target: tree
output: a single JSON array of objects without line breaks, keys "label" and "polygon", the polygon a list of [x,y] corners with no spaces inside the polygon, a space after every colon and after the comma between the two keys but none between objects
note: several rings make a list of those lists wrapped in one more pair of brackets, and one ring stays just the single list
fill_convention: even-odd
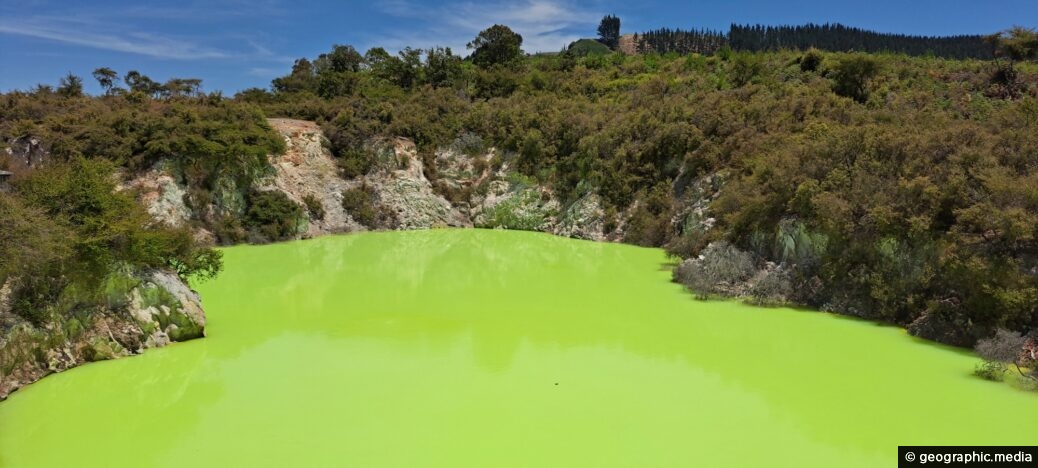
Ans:
[{"label": "tree", "polygon": [[996,58],[1004,57],[1008,59],[1011,63],[1021,61],[1034,60],[1038,59],[1038,31],[1020,26],[1015,26],[1007,30],[986,37],[985,40],[994,47],[994,54]]},{"label": "tree", "polygon": [[426,50],[426,81],[435,88],[451,86],[462,74],[461,58],[454,55],[449,47],[445,48],[436,47]]},{"label": "tree", "polygon": [[138,92],[151,96],[158,94],[161,90],[161,85],[147,76],[140,73],[139,71],[131,70],[124,77],[124,81],[131,91]]},{"label": "tree", "polygon": [[5,220],[0,227],[0,286],[13,274],[27,275],[40,272],[43,266],[64,258],[70,254],[70,249],[66,240],[70,235],[69,231],[57,223],[53,217],[49,216],[38,208],[24,204],[19,196],[0,196],[0,218]]},{"label": "tree", "polygon": [[524,55],[521,48],[522,36],[514,32],[506,26],[496,24],[480,32],[474,40],[467,44],[467,48],[474,50],[470,57],[474,64],[482,68],[489,68],[495,65],[513,65]]},{"label": "tree", "polygon": [[[985,37],[985,41],[993,47],[993,54],[996,59],[995,69],[990,79],[991,89],[986,93],[990,96],[1008,99],[1015,99],[1021,97],[1023,92],[1023,84],[1019,81],[1017,72],[1014,66],[1016,62],[1038,59],[1038,31],[1020,26],[1016,26],[1008,30]],[[1004,63],[1000,62],[1001,57],[1008,60]]]},{"label": "tree", "polygon": [[422,73],[421,50],[406,47],[398,53],[398,58],[394,58],[388,62],[390,74],[392,75],[392,81],[402,88],[408,89],[420,83],[422,79]]},{"label": "tree", "polygon": [[335,44],[332,51],[326,54],[321,54],[314,62],[314,68],[318,74],[326,72],[355,72],[359,71],[364,58],[359,54],[353,46]]},{"label": "tree", "polygon": [[83,95],[83,83],[82,78],[69,72],[66,76],[61,78],[59,86],[57,89],[57,93],[65,97],[79,97]]},{"label": "tree", "polygon": [[385,62],[391,58],[391,56],[383,47],[375,47],[368,50],[364,55],[364,61],[370,71],[378,77],[382,78],[385,66]]},{"label": "tree", "polygon": [[161,86],[161,92],[168,97],[175,97],[188,96],[198,94],[201,88],[201,84],[202,80],[194,78],[190,79],[180,78],[172,78]]},{"label": "tree", "polygon": [[821,64],[823,59],[821,52],[817,49],[812,47],[806,51],[800,60],[800,70],[806,72],[815,72]]},{"label": "tree", "polygon": [[833,77],[835,81],[833,89],[836,94],[854,99],[860,103],[867,102],[869,94],[868,84],[878,74],[880,67],[878,62],[873,58],[862,56],[853,56],[844,59],[839,62],[834,70]]},{"label": "tree", "polygon": [[369,50],[365,55],[365,60],[373,75],[377,78],[387,81],[405,89],[409,89],[421,82],[423,69],[421,59],[421,50],[407,47],[400,51],[396,57],[392,56],[382,48],[378,47]]},{"label": "tree", "polygon": [[326,72],[319,75],[317,82],[317,94],[323,98],[330,99],[341,96],[346,96],[352,94],[356,87],[358,81],[357,74],[349,72]]},{"label": "tree", "polygon": [[291,73],[287,76],[276,78],[272,81],[272,88],[277,92],[299,92],[308,90],[313,91],[316,86],[316,76],[314,64],[309,60],[305,58],[300,58],[294,62]]},{"label": "tree", "polygon": [[617,16],[611,15],[606,15],[601,21],[598,27],[599,41],[614,50],[618,47],[620,34],[620,20]]},{"label": "tree", "polygon": [[116,79],[118,78],[118,74],[113,69],[106,67],[100,67],[93,71],[92,75],[98,82],[101,87],[105,90],[105,94],[109,95],[113,94],[113,90],[116,89],[114,84]]}]

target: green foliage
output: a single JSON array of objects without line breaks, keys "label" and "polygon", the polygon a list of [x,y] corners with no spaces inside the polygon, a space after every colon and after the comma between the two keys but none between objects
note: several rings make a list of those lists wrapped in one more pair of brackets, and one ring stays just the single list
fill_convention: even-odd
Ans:
[{"label": "green foliage", "polygon": [[486,220],[480,227],[534,231],[540,229],[549,216],[556,214],[543,207],[537,191],[533,189],[527,188],[502,201],[491,208]]},{"label": "green foliage", "polygon": [[107,67],[100,67],[93,71],[92,76],[97,80],[99,85],[105,90],[106,95],[111,95],[117,89],[115,86],[115,81],[118,77],[117,72]]},{"label": "green foliage", "polygon": [[0,194],[0,219],[4,220],[0,232],[0,285],[12,275],[27,273],[31,276],[42,273],[51,265],[59,262],[71,255],[71,248],[67,241],[70,235],[69,230],[47,214],[39,207],[28,205],[19,197]]},{"label": "green foliage", "polygon": [[761,58],[758,54],[740,53],[735,55],[731,65],[731,76],[733,83],[737,86],[743,86],[749,83],[763,71],[763,63]]},{"label": "green foliage", "polygon": [[621,23],[619,18],[614,15],[606,15],[601,20],[597,30],[599,35],[600,42],[610,49],[615,49],[617,48],[620,35],[620,29]]},{"label": "green foliage", "polygon": [[264,191],[254,190],[249,193],[247,200],[247,207],[243,221],[243,226],[250,231],[250,239],[256,242],[273,242],[288,239],[298,233],[303,224],[303,208],[288,198],[283,192],[275,190]]},{"label": "green foliage", "polygon": [[[302,59],[267,92],[252,89],[227,102],[190,96],[155,101],[143,74],[132,80],[138,89],[98,99],[64,97],[47,87],[0,96],[0,134],[5,142],[29,134],[47,142],[56,159],[102,156],[133,172],[167,160],[189,188],[191,207],[218,206],[238,208],[255,175],[268,171],[264,155],[278,151],[281,139],[262,123],[265,115],[316,120],[321,124],[346,178],[399,167],[393,151],[376,151],[380,141],[400,136],[414,140],[434,186],[458,201],[468,199],[466,192],[436,179],[435,150],[450,146],[471,156],[495,149],[489,170],[506,170],[527,186],[547,186],[564,207],[590,192],[601,197],[606,232],[644,245],[666,245],[681,257],[697,256],[708,244],[724,239],[757,260],[778,263],[786,276],[775,282],[780,290],[788,279],[798,302],[906,325],[918,335],[969,346],[998,327],[1026,332],[1038,324],[1038,248],[1034,226],[1038,224],[1034,155],[1038,149],[1038,66],[1028,61],[1014,62],[1011,97],[991,83],[991,63],[898,55],[807,51],[747,52],[789,32],[764,30],[739,39],[760,44],[731,49],[714,34],[655,34],[651,55],[535,55],[499,65],[471,63],[444,53],[428,53],[424,63],[412,52],[391,55],[377,47],[337,68]],[[383,227],[377,195],[362,189],[348,195],[345,205],[369,226]],[[203,221],[224,243],[249,237],[234,208]],[[667,52],[667,40],[681,38],[704,55],[681,57]],[[695,181],[727,174],[712,190],[690,189]],[[337,77],[349,77],[349,88],[320,88]],[[967,43],[951,41],[940,55]],[[535,219],[509,224],[534,225]]]},{"label": "green foliage", "polygon": [[395,222],[395,215],[381,205],[374,190],[366,186],[360,186],[345,190],[342,194],[342,205],[346,212],[357,222],[370,229],[376,229],[382,227],[391,227]]},{"label": "green foliage", "polygon": [[242,186],[248,186],[253,178],[269,170],[266,155],[283,151],[285,143],[268,125],[262,112],[255,105],[200,97],[169,101],[134,102],[129,96],[112,96],[106,99],[62,99],[52,95],[31,95],[17,92],[3,96],[0,115],[0,135],[5,141],[22,136],[27,127],[32,135],[47,143],[52,157],[59,161],[67,161],[78,157],[103,158],[134,171],[148,170],[161,161],[172,164],[172,168],[185,176],[188,185],[212,189],[220,178],[232,178]]},{"label": "green foliage", "polygon": [[658,246],[664,244],[670,237],[672,228],[671,219],[674,209],[672,200],[664,187],[656,187],[649,196],[645,197],[630,217],[624,238],[625,242],[646,246]]},{"label": "green foliage", "polygon": [[859,55],[855,55],[841,59],[832,71],[832,77],[834,81],[833,90],[838,95],[851,98],[860,103],[867,102],[870,93],[869,88],[870,81],[880,72],[879,62],[870,57]]},{"label": "green foliage", "polygon": [[83,83],[82,78],[71,73],[61,78],[59,87],[57,89],[58,94],[66,98],[75,98],[83,96]]},{"label": "green foliage", "polygon": [[10,281],[14,289],[12,310],[39,327],[52,319],[55,311],[93,310],[98,307],[118,306],[118,295],[125,292],[129,286],[116,272],[164,268],[173,270],[182,276],[211,277],[219,271],[221,265],[219,252],[197,246],[189,230],[169,228],[155,222],[129,191],[116,191],[113,175],[114,166],[107,161],[76,158],[66,163],[54,164],[34,171],[14,184],[13,193],[0,197],[0,217],[11,221],[0,224],[0,278]]},{"label": "green foliage", "polygon": [[610,47],[606,45],[602,42],[591,39],[580,39],[572,43],[567,47],[566,51],[576,57],[583,57],[591,55],[605,55],[610,53]]},{"label": "green foliage", "polygon": [[463,71],[461,58],[453,54],[449,47],[445,48],[436,47],[426,50],[425,75],[425,81],[434,88],[454,86],[462,76]]},{"label": "green foliage", "polygon": [[799,60],[799,65],[802,72],[814,72],[818,70],[822,62],[823,58],[822,53],[817,49],[809,48]]},{"label": "green foliage", "polygon": [[320,55],[313,63],[316,72],[320,74],[326,71],[334,73],[339,73],[358,72],[361,67],[363,58],[352,46],[335,44],[330,52]]},{"label": "green foliage", "polygon": [[471,57],[473,63],[482,68],[489,68],[495,66],[514,66],[520,60],[523,54],[521,47],[523,38],[506,26],[495,24],[479,33],[475,39],[466,46],[473,51]]},{"label": "green foliage", "polygon": [[326,214],[325,208],[319,199],[311,193],[302,198],[308,214],[312,219],[319,220],[323,220]]},{"label": "green foliage", "polygon": [[1004,57],[1012,61],[1017,61],[1038,60],[1038,32],[1034,29],[1019,26],[1015,26],[1007,30],[997,33],[986,38],[988,42],[994,46],[996,57]]}]

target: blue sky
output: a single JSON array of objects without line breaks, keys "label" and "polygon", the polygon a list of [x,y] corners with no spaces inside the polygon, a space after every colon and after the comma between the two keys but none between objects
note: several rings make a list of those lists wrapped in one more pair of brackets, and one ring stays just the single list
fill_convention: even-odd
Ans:
[{"label": "blue sky", "polygon": [[362,52],[375,45],[394,50],[404,47],[448,46],[464,56],[466,43],[482,29],[495,23],[506,24],[523,35],[525,51],[556,51],[577,38],[594,36],[598,21],[607,12],[621,16],[623,33],[663,27],[704,27],[726,30],[730,23],[794,24],[834,22],[881,31],[928,35],[990,33],[1018,24],[1034,28],[1038,22],[1038,1],[1032,0],[913,0],[872,0],[704,1],[522,0],[452,1],[395,0],[366,2],[319,0],[180,0],[176,2],[150,2],[143,0],[96,0],[77,2],[58,0],[0,0],[0,91],[31,88],[38,83],[54,84],[68,71],[86,78],[88,92],[99,91],[89,72],[104,65],[115,69],[121,74],[134,68],[161,82],[171,77],[202,78],[205,91],[221,90],[228,94],[250,87],[268,87],[272,78],[287,73],[294,58],[315,56],[336,43],[353,45]]}]

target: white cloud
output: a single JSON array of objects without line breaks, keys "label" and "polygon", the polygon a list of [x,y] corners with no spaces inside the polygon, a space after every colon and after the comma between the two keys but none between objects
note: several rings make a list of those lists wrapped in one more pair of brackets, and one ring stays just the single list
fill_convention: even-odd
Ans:
[{"label": "white cloud", "polygon": [[557,51],[578,38],[591,36],[601,15],[580,9],[568,2],[560,0],[545,0],[495,1],[475,3],[469,2],[454,2],[435,8],[411,4],[406,0],[393,0],[379,3],[379,7],[384,13],[401,18],[414,19],[423,19],[421,28],[417,30],[398,29],[386,37],[378,38],[371,44],[397,49],[407,46],[424,48],[438,45],[451,47],[457,53],[465,55],[465,45],[481,31],[494,24],[504,24],[523,36],[523,49],[528,52]]},{"label": "white cloud", "polygon": [[0,19],[0,33],[31,37],[99,49],[136,54],[167,59],[206,59],[225,58],[231,56],[229,52],[202,46],[188,40],[168,37],[140,31],[118,31],[115,27],[80,18],[43,17],[17,18],[8,17]]}]

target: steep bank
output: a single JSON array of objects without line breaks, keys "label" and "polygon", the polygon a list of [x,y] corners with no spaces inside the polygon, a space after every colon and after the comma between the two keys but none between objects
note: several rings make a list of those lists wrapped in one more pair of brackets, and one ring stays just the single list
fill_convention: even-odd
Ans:
[{"label": "steep bank", "polygon": [[205,316],[197,294],[189,288],[173,273],[166,271],[152,271],[143,273],[113,273],[107,284],[108,302],[103,309],[89,314],[76,313],[44,326],[36,326],[12,312],[9,305],[11,289],[6,283],[0,291],[0,363],[0,401],[12,392],[55,372],[60,372],[82,364],[138,354],[147,349],[202,337],[205,333]]},{"label": "steep bank", "polygon": [[[428,167],[411,140],[403,139],[378,139],[367,142],[377,159],[368,172],[356,177],[344,179],[319,125],[310,121],[269,118],[269,125],[284,139],[285,151],[267,156],[271,169],[255,179],[251,186],[238,186],[232,181],[218,181],[207,204],[192,203],[192,195],[197,189],[172,160],[158,160],[150,169],[132,174],[121,173],[120,192],[133,195],[155,221],[172,228],[191,228],[197,241],[212,244],[220,240],[211,221],[216,218],[243,224],[249,215],[249,194],[268,192],[281,194],[301,212],[288,238],[308,238],[334,233],[376,229],[424,229],[440,227],[474,227],[535,230],[584,239],[605,240],[603,212],[596,195],[588,194],[563,208],[550,189],[537,185],[510,169],[510,164],[493,149],[470,155],[450,148],[440,149]],[[129,269],[111,271],[105,282],[105,299],[101,305],[61,314],[51,323],[36,325],[10,309],[11,290],[18,278],[8,279],[0,297],[0,398],[49,374],[87,363],[137,354],[149,348],[204,336],[205,316],[196,294],[173,273],[159,270],[138,271]],[[13,158],[26,161],[24,172],[45,166],[51,157],[44,141],[33,141],[33,160],[16,151],[26,145],[13,145]],[[344,203],[344,195],[352,191],[367,194],[364,207]],[[373,209],[386,215],[369,219],[361,210]],[[447,199],[451,191],[464,191],[468,197]]]},{"label": "steep bank", "polygon": [[[606,217],[598,195],[590,191],[564,205],[550,188],[537,183],[515,171],[511,159],[492,148],[475,154],[470,154],[448,147],[438,149],[432,159],[423,158],[412,141],[402,138],[372,139],[365,144],[373,158],[370,169],[355,177],[345,179],[319,125],[312,121],[272,118],[267,123],[284,139],[286,152],[268,156],[271,169],[267,175],[257,178],[252,187],[237,187],[212,199],[207,205],[192,208],[188,202],[191,189],[169,164],[162,163],[127,182],[124,186],[137,190],[139,200],[155,218],[174,226],[193,226],[199,239],[217,240],[206,221],[209,213],[222,213],[239,220],[247,218],[249,192],[277,192],[300,209],[301,218],[288,220],[295,229],[281,240],[307,238],[328,234],[376,229],[425,229],[439,227],[473,227],[530,230],[592,240],[622,240],[622,228],[606,232]],[[348,192],[362,193],[360,203],[343,200]],[[622,227],[627,221],[622,214],[613,221]]]},{"label": "steep bank", "polygon": [[38,144],[32,158],[24,158],[18,146],[7,154],[20,163],[16,181],[0,188],[0,293],[0,401],[10,393],[49,374],[87,363],[137,354],[146,349],[205,336],[206,319],[198,297],[181,278],[191,276],[210,277],[220,269],[220,253],[198,246],[186,229],[173,228],[190,214],[186,209],[177,210],[176,182],[160,176],[153,181],[163,196],[151,200],[149,213],[130,193],[115,182],[115,167],[106,161],[79,159],[62,163],[53,162],[42,145]]}]

